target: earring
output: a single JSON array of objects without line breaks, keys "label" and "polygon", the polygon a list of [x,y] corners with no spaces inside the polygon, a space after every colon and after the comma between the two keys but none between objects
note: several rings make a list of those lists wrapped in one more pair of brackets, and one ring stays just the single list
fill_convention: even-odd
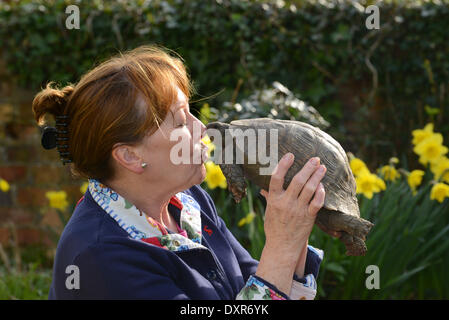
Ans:
[{"label": "earring", "polygon": [[144,161],[141,165],[142,168],[146,168],[147,167],[147,163],[145,162]]}]

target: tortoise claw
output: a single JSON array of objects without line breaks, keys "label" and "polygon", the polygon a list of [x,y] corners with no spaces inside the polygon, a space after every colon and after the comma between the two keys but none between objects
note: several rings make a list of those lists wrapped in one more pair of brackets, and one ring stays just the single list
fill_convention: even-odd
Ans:
[{"label": "tortoise claw", "polygon": [[242,190],[238,187],[230,184],[228,186],[228,190],[231,192],[236,203],[238,203],[240,202],[242,198],[246,196],[246,188]]},{"label": "tortoise claw", "polygon": [[228,186],[228,189],[231,193],[236,203],[239,203],[244,196],[246,196],[246,182],[244,176],[242,167],[238,165],[234,164],[220,164],[220,167],[223,173],[226,178]]}]

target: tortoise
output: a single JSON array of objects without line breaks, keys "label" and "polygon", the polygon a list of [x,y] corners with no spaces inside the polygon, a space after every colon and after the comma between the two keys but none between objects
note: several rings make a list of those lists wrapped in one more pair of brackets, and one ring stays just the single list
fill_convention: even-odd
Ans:
[{"label": "tortoise", "polygon": [[[237,143],[237,139],[243,139],[246,132],[254,131],[257,145],[264,136],[256,134],[259,129],[265,129],[266,149],[265,155],[269,154],[268,150],[273,147],[268,133],[274,128],[277,133],[277,141],[273,142],[277,145],[278,156],[274,161],[274,167],[283,155],[289,152],[295,154],[295,159],[285,176],[283,186],[285,190],[294,176],[306,163],[311,157],[319,157],[321,164],[325,165],[327,169],[326,173],[321,182],[325,189],[325,199],[323,207],[319,210],[315,223],[325,232],[332,235],[337,231],[341,233],[340,239],[346,246],[346,254],[353,256],[365,255],[367,249],[364,241],[373,224],[365,219],[361,218],[356,193],[356,184],[346,153],[339,143],[327,133],[318,128],[303,122],[291,120],[282,120],[266,118],[256,118],[230,121],[230,124],[221,122],[212,122],[207,125],[207,134],[216,146],[212,160],[218,163],[227,181],[228,189],[237,204],[246,194],[246,178],[258,186],[268,191],[271,174],[261,174],[261,168],[268,167],[267,163],[247,151],[253,152],[256,143]],[[225,158],[223,150],[231,147],[233,152],[231,162]],[[239,160],[238,154],[243,158],[243,162]],[[214,141],[216,137],[222,141]]]}]

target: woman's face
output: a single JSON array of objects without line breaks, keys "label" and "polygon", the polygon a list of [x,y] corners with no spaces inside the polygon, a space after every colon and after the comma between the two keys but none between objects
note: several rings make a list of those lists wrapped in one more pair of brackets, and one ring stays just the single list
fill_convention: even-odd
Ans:
[{"label": "woman's face", "polygon": [[205,125],[198,119],[190,113],[190,108],[186,97],[182,91],[178,88],[178,95],[177,100],[170,108],[172,113],[168,112],[164,121],[160,124],[160,128],[154,133],[144,139],[142,153],[142,159],[149,164],[145,169],[144,175],[150,183],[164,184],[171,189],[176,189],[180,191],[187,189],[194,185],[199,184],[205,179],[206,173],[205,167],[203,163],[207,160],[207,148],[201,140],[206,130]]}]

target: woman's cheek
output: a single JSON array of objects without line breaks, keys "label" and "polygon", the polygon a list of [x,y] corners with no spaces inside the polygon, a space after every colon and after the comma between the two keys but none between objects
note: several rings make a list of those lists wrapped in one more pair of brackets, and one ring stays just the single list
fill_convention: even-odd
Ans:
[{"label": "woman's cheek", "polygon": [[168,160],[171,165],[188,165],[192,163],[192,156],[193,156],[191,140],[189,136],[183,136],[181,140],[181,138],[177,141],[172,141],[170,145],[169,150],[166,152],[168,156]]},{"label": "woman's cheek", "polygon": [[201,143],[198,143],[192,147],[193,153],[193,164],[201,164],[202,162],[202,155],[203,157],[202,147]]}]

